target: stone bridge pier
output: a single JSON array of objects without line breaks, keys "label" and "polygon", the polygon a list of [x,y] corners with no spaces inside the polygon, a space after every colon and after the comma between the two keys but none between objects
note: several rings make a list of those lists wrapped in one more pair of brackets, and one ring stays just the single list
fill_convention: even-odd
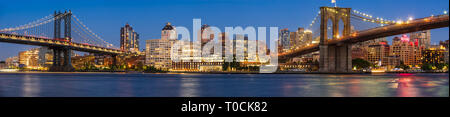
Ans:
[{"label": "stone bridge pier", "polygon": [[[319,63],[319,71],[325,73],[345,73],[352,72],[352,61],[351,53],[352,43],[342,43],[331,45],[328,44],[328,40],[331,39],[335,40],[341,37],[349,36],[351,31],[350,18],[351,8],[327,7],[321,7],[321,13],[320,36],[320,43],[319,50],[320,54]],[[339,30],[339,23],[341,20],[343,23],[343,29],[341,33]],[[327,35],[328,29],[331,29],[333,35]],[[330,20],[332,24],[329,28],[328,23]]]}]

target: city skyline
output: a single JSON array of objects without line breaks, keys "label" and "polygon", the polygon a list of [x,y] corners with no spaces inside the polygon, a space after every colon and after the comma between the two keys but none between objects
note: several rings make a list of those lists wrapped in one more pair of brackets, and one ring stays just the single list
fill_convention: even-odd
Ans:
[{"label": "city skyline", "polygon": [[[331,6],[328,0],[314,0],[298,2],[299,1],[261,1],[263,2],[249,0],[247,1],[222,1],[208,2],[208,4],[202,0],[192,2],[180,1],[170,2],[156,1],[148,2],[141,1],[134,3],[130,3],[122,4],[117,1],[109,2],[98,1],[90,2],[82,1],[69,6],[68,3],[59,2],[57,7],[42,8],[37,10],[32,10],[33,6],[24,9],[16,10],[18,9],[10,10],[8,5],[1,5],[0,12],[0,28],[4,28],[22,24],[37,19],[41,16],[49,14],[56,10],[62,10],[69,9],[76,13],[91,29],[108,42],[112,42],[117,47],[120,41],[120,28],[128,21],[142,37],[139,45],[141,50],[145,47],[145,40],[160,38],[160,29],[167,22],[171,22],[176,26],[184,26],[191,29],[193,18],[201,18],[205,24],[216,26],[222,29],[225,26],[276,26],[280,29],[287,28],[292,32],[299,27],[306,27],[314,17],[320,6]],[[404,20],[409,17],[417,18],[430,16],[432,14],[442,14],[443,10],[448,10],[448,1],[444,1],[432,3],[421,1],[424,4],[418,4],[413,1],[389,1],[390,4],[383,4],[384,1],[377,1],[373,4],[382,4],[384,5],[370,5],[364,2],[352,1],[338,1],[338,6],[343,7],[350,7],[357,10],[363,10],[374,15],[381,16],[388,18],[401,18]],[[28,46],[4,43],[0,44],[4,48],[15,47],[6,51],[4,49],[0,50],[3,54],[0,56],[0,60],[5,60],[7,57],[16,56],[18,52],[27,50],[23,48],[35,48],[35,46]],[[431,30],[431,44],[437,44],[439,41],[448,39],[448,28]],[[414,9],[397,9],[399,12],[382,14],[389,10],[395,9],[395,5],[411,6]],[[51,1],[46,1],[39,3],[35,3],[39,6],[52,5],[47,3]],[[380,9],[372,8],[375,6],[386,6],[385,9]],[[211,10],[204,10],[210,6],[216,6]],[[141,12],[148,12],[153,15],[147,16]],[[294,5],[304,6],[306,7],[293,8]],[[425,10],[418,9],[418,5],[423,6]],[[249,8],[246,10],[238,10],[242,8]],[[18,18],[16,19],[9,18],[13,16]],[[392,41],[392,36],[387,38]],[[119,18],[120,14],[125,16]],[[260,9],[266,7],[268,9]],[[9,25],[1,25],[4,23]],[[156,18],[151,17],[156,15]]]}]

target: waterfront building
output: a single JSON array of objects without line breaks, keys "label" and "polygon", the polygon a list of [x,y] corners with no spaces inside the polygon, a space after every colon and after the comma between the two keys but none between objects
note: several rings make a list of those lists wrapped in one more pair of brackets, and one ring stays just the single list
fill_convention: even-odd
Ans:
[{"label": "waterfront building", "polygon": [[171,25],[171,23],[167,23],[164,27],[161,32],[161,39],[156,39],[146,40],[146,46],[145,51],[146,49],[145,60],[145,64],[150,66],[154,66],[155,68],[166,69],[166,70],[171,69],[172,65],[171,54],[171,49],[177,40],[176,30],[174,26]]},{"label": "waterfront building", "polygon": [[428,49],[424,50],[423,55],[423,63],[434,64],[446,63],[445,62],[445,47],[437,45],[431,45]]},{"label": "waterfront building", "polygon": [[19,61],[19,66],[20,66],[32,69],[40,69],[47,68],[51,66],[53,62],[52,63],[53,56],[52,51],[48,50],[50,49],[43,47],[41,48],[35,48],[25,51],[19,52],[19,57],[18,55]]},{"label": "waterfront building", "polygon": [[389,53],[389,48],[390,50],[389,44],[388,46],[387,42],[379,42],[381,43],[369,45],[367,48],[367,53],[365,58],[367,58],[367,60],[373,64],[381,67],[387,65]]},{"label": "waterfront building", "polygon": [[449,61],[449,40],[445,40],[447,41],[440,41],[440,44],[439,45],[445,48],[444,56],[444,60],[448,65]]},{"label": "waterfront building", "polygon": [[171,48],[175,42],[174,40],[160,39],[152,39],[146,41],[146,62],[145,60],[146,65],[153,66],[157,68],[166,69],[170,69],[172,61],[170,56]]},{"label": "waterfront building", "polygon": [[221,71],[224,69],[222,68],[223,62],[173,62],[171,71],[183,71],[194,72],[204,72]]},{"label": "waterfront building", "polygon": [[3,69],[8,68],[8,67],[5,61],[0,61],[0,69]]},{"label": "waterfront building", "polygon": [[72,57],[72,65],[75,69],[79,70],[81,69],[85,70],[83,69],[88,69],[92,68],[97,67],[95,60],[95,56],[92,54],[86,54],[88,55],[80,56],[76,56]]},{"label": "waterfront building", "polygon": [[353,46],[351,52],[352,50],[352,59],[362,59],[367,60],[366,57],[366,53],[367,53],[365,48],[358,46]]},{"label": "waterfront building", "polygon": [[139,53],[139,34],[133,30],[133,29],[128,23],[123,27],[121,27],[120,34],[120,49],[125,51],[128,52]]},{"label": "waterfront building", "polygon": [[[352,59],[357,59],[355,58],[363,59],[369,61],[368,55],[369,53],[369,46],[373,45],[378,45],[383,44],[385,47],[386,45],[388,46],[386,38],[379,38],[377,39],[371,40],[363,42],[361,42],[357,43],[352,46]],[[373,55],[374,54],[370,55],[373,56]],[[374,47],[376,46],[372,46]],[[371,59],[373,59],[372,57]],[[381,49],[381,46],[380,47]]]},{"label": "waterfront building", "polygon": [[[112,64],[113,60],[113,57],[109,55],[99,54],[90,54],[93,55],[95,59],[94,60],[95,65],[98,67],[102,68],[107,67],[111,67],[113,63]],[[127,56],[133,56],[136,54],[131,54],[129,55],[120,55],[120,58],[127,58]],[[120,61],[119,63],[117,59],[115,63],[120,65]]]},{"label": "waterfront building", "polygon": [[181,50],[184,52],[184,56],[180,57],[180,61],[176,62],[172,62],[170,71],[174,71],[193,72],[205,72],[218,71],[222,71],[223,60],[222,56],[213,56],[215,55],[208,57],[196,57],[192,54],[201,52],[200,50],[191,48],[190,46],[194,45],[193,44],[192,42],[182,41],[183,45],[189,45],[187,46],[183,46]]},{"label": "waterfront building", "polygon": [[106,62],[105,61],[107,57],[107,55],[98,54],[94,54],[95,59],[94,60],[95,64],[98,65],[104,66]]},{"label": "waterfront building", "polygon": [[410,39],[413,40],[417,40],[418,42],[418,46],[424,49],[426,49],[430,48],[431,39],[431,35],[430,30],[426,30],[422,31],[410,33]]},{"label": "waterfront building", "polygon": [[19,67],[19,63],[20,65],[19,60],[19,56],[13,56],[15,57],[10,57],[5,60],[6,64],[9,68],[15,68]]},{"label": "waterfront building", "polygon": [[[50,68],[52,66],[53,62],[53,52],[52,50],[47,48],[48,47],[42,47],[37,50],[39,51],[38,54],[39,58],[38,59],[38,63],[40,67]],[[70,55],[76,55],[72,50],[71,52],[72,54]]]},{"label": "waterfront building", "polygon": [[388,60],[387,65],[388,70],[390,70],[394,68],[399,65],[400,65],[400,56],[398,55],[391,55],[387,57],[387,62]]},{"label": "waterfront building", "polygon": [[401,57],[398,59],[406,65],[413,66],[415,66],[420,65],[422,62],[422,55],[421,51],[422,51],[418,44],[418,40],[411,41],[409,37],[406,35],[402,35],[402,37],[395,37],[392,42],[393,43],[392,46],[390,54],[392,56],[397,56]]}]

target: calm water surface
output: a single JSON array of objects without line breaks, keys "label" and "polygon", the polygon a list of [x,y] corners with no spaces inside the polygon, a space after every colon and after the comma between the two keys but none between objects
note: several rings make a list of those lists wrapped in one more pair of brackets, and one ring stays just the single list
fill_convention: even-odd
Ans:
[{"label": "calm water surface", "polygon": [[345,75],[315,74],[131,74],[109,73],[0,73],[0,97],[218,97],[282,97],[431,97],[449,97],[448,73],[434,74],[359,74]]}]

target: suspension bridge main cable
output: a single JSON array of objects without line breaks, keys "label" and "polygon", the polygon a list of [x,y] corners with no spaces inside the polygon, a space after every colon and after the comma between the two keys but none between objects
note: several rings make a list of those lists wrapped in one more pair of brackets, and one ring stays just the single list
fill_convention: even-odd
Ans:
[{"label": "suspension bridge main cable", "polygon": [[104,40],[96,34],[92,32],[88,27],[87,29],[87,26],[82,23],[74,14],[73,17],[75,20],[77,22],[83,26],[83,28],[85,28],[88,32],[89,30],[89,33],[95,37],[97,37],[93,39],[97,39],[106,44],[107,44],[107,47],[111,46],[114,47],[114,45],[110,43],[108,43],[108,42]]}]

